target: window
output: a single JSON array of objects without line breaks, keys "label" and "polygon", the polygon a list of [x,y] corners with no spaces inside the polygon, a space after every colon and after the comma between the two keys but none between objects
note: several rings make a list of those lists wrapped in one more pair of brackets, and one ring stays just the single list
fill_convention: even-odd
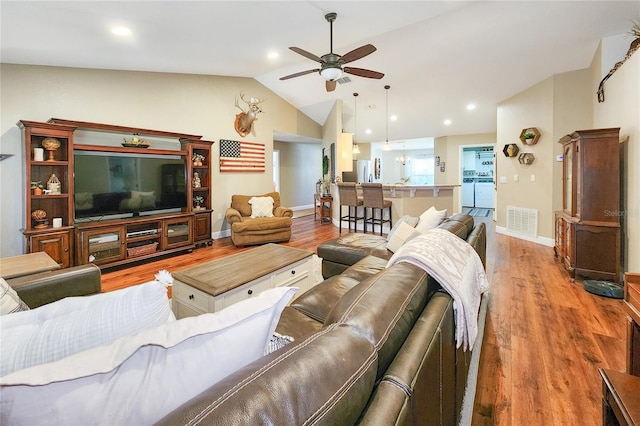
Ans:
[{"label": "window", "polygon": [[407,174],[410,178],[410,183],[417,185],[434,185],[434,160],[433,155],[418,155],[411,160],[405,167],[407,168]]}]

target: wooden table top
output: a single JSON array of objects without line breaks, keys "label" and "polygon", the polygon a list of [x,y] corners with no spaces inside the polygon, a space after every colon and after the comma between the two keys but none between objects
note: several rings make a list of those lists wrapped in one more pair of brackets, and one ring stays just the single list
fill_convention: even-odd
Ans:
[{"label": "wooden table top", "polygon": [[600,369],[601,375],[607,384],[615,399],[620,402],[621,408],[626,418],[634,425],[640,425],[640,376],[636,376],[612,370],[604,369]]},{"label": "wooden table top", "polygon": [[218,259],[176,272],[172,274],[174,278],[212,296],[217,296],[221,294],[304,259],[313,255],[312,251],[304,250],[271,243],[264,245],[229,256]]},{"label": "wooden table top", "polygon": [[60,265],[44,252],[36,252],[34,253],[3,258],[0,258],[0,277],[7,279],[43,272],[59,269]]}]

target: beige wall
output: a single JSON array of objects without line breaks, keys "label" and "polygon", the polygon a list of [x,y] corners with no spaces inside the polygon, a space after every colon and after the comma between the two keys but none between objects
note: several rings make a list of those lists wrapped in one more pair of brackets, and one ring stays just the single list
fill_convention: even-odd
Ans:
[{"label": "beige wall", "polygon": [[[273,188],[272,164],[273,132],[278,131],[318,138],[321,134],[321,127],[254,79],[244,78],[195,75],[99,70],[2,64],[0,70],[1,117],[0,152],[15,155],[0,163],[0,184],[2,188],[0,226],[0,257],[22,253],[24,239],[19,230],[24,222],[23,203],[24,180],[22,151],[20,136],[16,123],[19,119],[45,121],[52,117],[203,135],[206,140],[232,139],[265,143],[267,160],[266,173],[219,173],[217,166],[218,144],[214,144],[213,191],[213,215],[212,230],[216,233],[229,227],[218,216],[224,214],[233,193],[265,193]],[[267,99],[263,106],[264,112],[254,124],[255,133],[241,139],[233,127],[235,116],[239,111],[235,106],[235,99],[241,92],[256,98]]]},{"label": "beige wall", "polygon": [[640,55],[638,51],[617,70],[607,81],[604,86],[605,102],[598,103],[595,96],[595,91],[602,77],[599,61],[600,48],[590,68],[592,93],[590,105],[593,109],[593,128],[620,127],[621,149],[623,153],[623,176],[622,180],[623,188],[622,192],[624,213],[621,219],[625,222],[623,226],[625,254],[624,271],[640,272],[640,166],[640,85]]},{"label": "beige wall", "polygon": [[[541,243],[552,245],[554,236],[554,218],[553,213],[561,203],[561,166],[555,157],[562,152],[557,141],[561,136],[579,128],[588,128],[590,121],[590,108],[583,94],[588,91],[588,70],[581,70],[550,77],[499,104],[497,112],[497,152],[501,153],[506,144],[517,143],[521,152],[532,152],[535,156],[535,161],[529,165],[521,165],[516,157],[496,156],[496,177],[497,181],[496,222],[498,231],[504,231],[506,227],[506,216],[507,206],[523,207],[538,210],[538,235]],[[538,143],[532,146],[526,146],[519,139],[522,129],[536,127],[541,134]],[[506,179],[506,183],[500,183],[501,178]]]},{"label": "beige wall", "polygon": [[280,150],[280,182],[281,204],[285,206],[294,208],[301,207],[307,208],[313,204],[313,195],[315,192],[315,186],[322,173],[322,148],[320,144],[309,144],[281,142],[274,141],[274,149]]},{"label": "beige wall", "polygon": [[[459,185],[462,183],[461,178],[462,165],[461,148],[466,146],[481,145],[494,145],[496,142],[496,134],[492,133],[487,133],[483,134],[457,135],[439,137],[434,140],[434,156],[440,156],[440,160],[445,162],[445,171],[441,172],[440,167],[436,166],[435,169],[434,183],[444,185]],[[461,212],[461,188],[459,187],[454,190],[453,200],[454,198],[454,212]]]}]

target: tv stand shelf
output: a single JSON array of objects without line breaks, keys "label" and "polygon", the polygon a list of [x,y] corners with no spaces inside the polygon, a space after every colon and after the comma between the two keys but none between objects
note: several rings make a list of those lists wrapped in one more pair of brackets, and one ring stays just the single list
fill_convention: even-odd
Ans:
[{"label": "tv stand shelf", "polygon": [[[201,140],[203,136],[115,125],[53,118],[46,122],[21,120],[16,124],[22,130],[26,176],[23,233],[27,240],[27,253],[44,251],[63,268],[90,263],[106,268],[194,249],[198,245],[211,244],[212,190],[212,141]],[[148,141],[152,146],[121,146],[135,137]],[[146,212],[144,216],[121,218],[132,211]],[[112,219],[96,220],[111,213]],[[134,175],[136,180],[124,181]],[[147,161],[155,158],[161,159],[154,162]],[[52,189],[46,188],[49,181]]]},{"label": "tv stand shelf", "polygon": [[177,213],[171,214],[138,217],[134,218],[118,219],[81,223],[76,223],[76,264],[94,263],[104,268],[118,266],[128,263],[181,251],[192,251],[195,246],[193,242],[193,213]]}]

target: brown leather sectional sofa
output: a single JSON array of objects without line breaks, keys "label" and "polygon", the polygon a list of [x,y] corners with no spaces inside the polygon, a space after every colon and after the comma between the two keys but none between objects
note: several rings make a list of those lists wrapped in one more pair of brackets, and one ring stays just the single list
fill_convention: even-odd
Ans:
[{"label": "brown leather sectional sofa", "polygon": [[99,267],[93,264],[88,264],[79,266],[34,274],[8,279],[7,281],[16,291],[22,300],[32,309],[61,299],[66,297],[90,295],[100,293],[101,289],[101,273]]},{"label": "brown leather sectional sofa", "polygon": [[[294,342],[230,375],[165,417],[159,424],[256,425],[260,424],[283,425],[319,424],[330,425],[374,424],[379,425],[453,425],[459,422],[472,352],[456,349],[453,301],[449,295],[441,291],[439,284],[416,266],[404,262],[385,269],[389,254],[384,251],[385,238],[362,234],[351,234],[321,245],[318,249],[319,256],[326,256],[326,280],[298,297],[282,313],[277,332],[295,337]],[[483,223],[474,225],[472,216],[454,215],[440,226],[467,240],[485,263],[486,229]]]}]

